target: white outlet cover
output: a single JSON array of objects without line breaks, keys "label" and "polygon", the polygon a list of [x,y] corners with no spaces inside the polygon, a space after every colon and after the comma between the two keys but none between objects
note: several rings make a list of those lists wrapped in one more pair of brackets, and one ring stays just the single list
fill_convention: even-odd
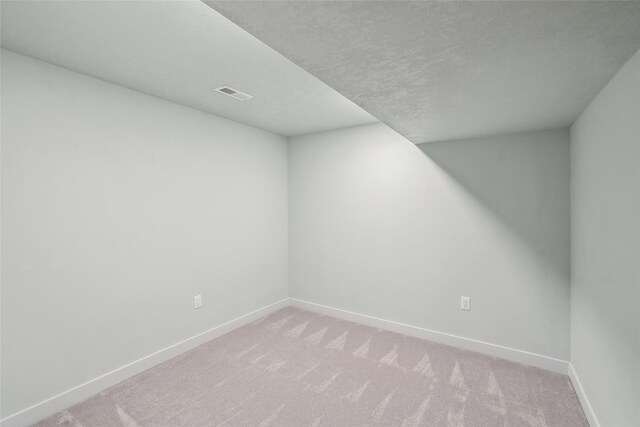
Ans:
[{"label": "white outlet cover", "polygon": [[201,295],[197,295],[193,297],[194,309],[200,308],[202,305],[202,299]]},{"label": "white outlet cover", "polygon": [[461,309],[464,310],[470,310],[470,307],[471,299],[472,298],[463,296],[462,298],[461,296]]}]

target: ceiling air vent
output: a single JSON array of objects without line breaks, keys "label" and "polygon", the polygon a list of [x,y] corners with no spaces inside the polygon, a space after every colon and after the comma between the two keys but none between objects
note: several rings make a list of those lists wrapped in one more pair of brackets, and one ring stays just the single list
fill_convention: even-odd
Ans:
[{"label": "ceiling air vent", "polygon": [[215,89],[217,91],[238,100],[243,101],[253,98],[254,97],[250,95],[232,88],[228,86],[222,86]]}]

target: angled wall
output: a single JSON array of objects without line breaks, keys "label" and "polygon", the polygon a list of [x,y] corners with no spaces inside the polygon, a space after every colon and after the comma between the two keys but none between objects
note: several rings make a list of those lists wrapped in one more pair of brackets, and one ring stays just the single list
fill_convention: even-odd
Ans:
[{"label": "angled wall", "polygon": [[[290,293],[293,298],[565,360],[569,359],[569,136],[567,129],[535,132],[415,146],[381,123],[291,138],[289,144],[289,193]],[[472,297],[472,311],[460,310],[460,296]]]},{"label": "angled wall", "polygon": [[572,244],[571,267],[571,361],[601,426],[640,426],[640,283],[640,53],[636,53],[590,104],[571,128],[571,234]]}]

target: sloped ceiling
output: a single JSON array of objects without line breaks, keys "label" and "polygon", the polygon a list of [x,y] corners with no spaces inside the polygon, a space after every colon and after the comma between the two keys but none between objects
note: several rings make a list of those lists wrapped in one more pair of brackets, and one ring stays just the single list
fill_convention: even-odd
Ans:
[{"label": "sloped ceiling", "polygon": [[[161,98],[287,136],[374,122],[376,119],[349,100],[215,11],[198,1],[1,1],[1,36],[3,48]],[[213,90],[221,85],[228,85],[255,96],[250,101],[240,102]]]},{"label": "sloped ceiling", "polygon": [[572,123],[599,91],[640,47],[640,2],[556,2],[534,1],[492,2],[406,2],[384,1],[361,2],[309,1],[205,1],[213,8],[347,97],[415,143],[542,129],[565,127]]}]

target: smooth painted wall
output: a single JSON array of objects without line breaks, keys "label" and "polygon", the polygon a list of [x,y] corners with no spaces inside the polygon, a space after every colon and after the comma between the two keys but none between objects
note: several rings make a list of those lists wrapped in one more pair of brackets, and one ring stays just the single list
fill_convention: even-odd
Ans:
[{"label": "smooth painted wall", "polygon": [[599,421],[602,426],[640,426],[640,130],[640,51],[626,64],[590,104],[571,128],[571,236],[572,240],[571,325],[571,361]]},{"label": "smooth painted wall", "polygon": [[[2,413],[3,417],[193,335],[287,297],[287,141],[283,137],[197,111],[2,50],[2,317]],[[201,293],[204,307],[194,311],[192,297]]]},{"label": "smooth painted wall", "polygon": [[[569,359],[569,134],[567,129],[426,144],[417,147],[381,123],[291,138],[289,144],[289,194],[290,294],[294,298],[562,359]],[[472,297],[471,311],[460,310],[460,296]]]}]

